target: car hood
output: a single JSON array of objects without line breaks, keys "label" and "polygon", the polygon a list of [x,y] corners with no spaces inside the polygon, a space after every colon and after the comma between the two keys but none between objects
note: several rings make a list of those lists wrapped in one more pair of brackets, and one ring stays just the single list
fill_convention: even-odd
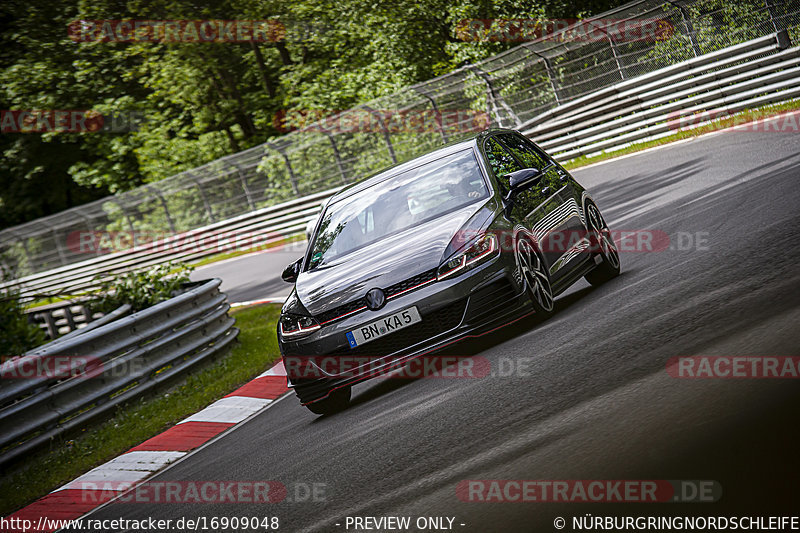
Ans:
[{"label": "car hood", "polygon": [[353,252],[327,265],[300,274],[295,287],[297,295],[302,303],[313,316],[363,297],[372,288],[385,288],[421,273],[438,267],[453,236],[481,207],[481,202],[464,207],[440,217],[378,241]]}]

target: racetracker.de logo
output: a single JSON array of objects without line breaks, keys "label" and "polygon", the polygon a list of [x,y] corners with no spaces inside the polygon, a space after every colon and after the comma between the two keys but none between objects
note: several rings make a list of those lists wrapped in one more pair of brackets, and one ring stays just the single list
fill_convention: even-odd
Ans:
[{"label": "racetracker.de logo", "polygon": [[[422,356],[397,364],[388,363],[384,356],[298,356],[286,355],[283,359],[288,377],[295,379],[324,378],[332,375],[350,377],[366,375],[397,379],[438,378],[460,378],[467,379],[488,377],[491,372],[491,364],[487,359],[479,356]],[[370,345],[366,344],[364,349],[368,349]]]},{"label": "racetracker.de logo", "polygon": [[124,19],[120,20],[75,20],[68,25],[68,37],[75,42],[149,42],[169,43],[272,42],[282,41],[286,34],[286,27],[279,21],[274,19],[268,20],[147,20]]},{"label": "racetracker.de logo", "polygon": [[698,379],[800,379],[800,357],[780,356],[692,356],[688,357],[674,357],[669,359],[666,365],[666,370],[672,378]]},{"label": "racetracker.de logo", "polygon": [[487,479],[485,480],[461,480],[456,487],[456,494],[459,500],[470,503],[651,503],[686,502],[715,502],[723,495],[721,485],[715,480],[525,480]]},{"label": "racetracker.de logo", "polygon": [[142,112],[116,112],[103,114],[94,110],[1,110],[0,115],[0,132],[5,133],[44,133],[49,132],[72,133],[93,133],[97,132],[114,133],[133,131],[137,131],[143,120]]},{"label": "racetracker.de logo", "polygon": [[[608,231],[607,235],[613,242],[619,253],[656,253],[668,251],[707,251],[710,247],[709,241],[710,236],[708,231],[693,232],[679,231],[671,235],[661,230],[651,229],[614,229]],[[542,253],[565,253],[571,251],[586,251],[594,253],[603,251],[602,243],[596,237],[594,232],[581,229],[567,229],[535,234],[532,237]],[[521,239],[522,232],[515,230],[481,230],[463,229],[456,233],[452,240],[453,245],[458,246],[467,245],[488,234],[495,235],[501,252],[510,253],[516,252],[517,246]]]},{"label": "racetracker.de logo", "polygon": [[77,486],[69,488],[79,488],[82,492],[82,499],[86,502],[102,502],[126,490],[116,501],[123,503],[166,504],[189,504],[194,503],[209,504],[232,503],[279,503],[287,498],[287,488],[283,483],[276,481],[216,481],[150,481],[139,484],[128,482],[82,482]]},{"label": "racetracker.de logo", "polygon": [[725,129],[738,132],[757,132],[796,133],[800,132],[800,110],[794,110],[785,112],[763,111],[739,115],[734,115],[727,109],[698,110],[691,114],[686,115],[679,111],[671,112],[667,118],[667,125],[669,129],[674,131],[691,130],[707,125],[712,129]]},{"label": "racetracker.de logo", "polygon": [[101,375],[104,371],[104,364],[99,358],[91,356],[57,355],[40,354],[13,358],[3,361],[0,365],[0,380],[37,379],[46,379],[89,378]]},{"label": "racetracker.de logo", "polygon": [[272,232],[229,232],[221,231],[215,232],[193,231],[182,233],[163,233],[143,231],[116,231],[112,232],[100,231],[74,231],[67,234],[66,245],[71,252],[81,254],[103,254],[133,249],[139,247],[147,248],[151,253],[168,251],[195,252],[213,251],[220,253],[236,251],[246,251],[266,248],[289,239],[288,235]]},{"label": "racetracker.de logo", "polygon": [[563,42],[596,42],[612,40],[615,42],[662,41],[669,39],[675,32],[675,28],[669,21],[661,19],[598,19],[581,21],[577,19],[462,19],[456,24],[455,33],[458,39],[469,42],[521,42],[539,40]]}]

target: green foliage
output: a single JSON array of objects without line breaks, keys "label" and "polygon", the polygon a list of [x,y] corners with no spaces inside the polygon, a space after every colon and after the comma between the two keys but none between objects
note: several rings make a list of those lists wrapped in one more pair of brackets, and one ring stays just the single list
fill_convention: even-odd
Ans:
[{"label": "green foliage", "polygon": [[175,296],[181,290],[182,284],[189,281],[189,275],[193,267],[175,263],[169,263],[127,273],[114,279],[103,281],[98,291],[100,296],[97,302],[93,304],[93,308],[106,313],[111,311],[124,304],[130,304],[134,311],[139,311]]},{"label": "green foliage", "polygon": [[[0,289],[0,362],[8,358],[20,355],[44,342],[45,338],[44,332],[37,326],[29,322],[24,307],[19,301],[17,292],[11,289]],[[4,272],[0,272],[0,281],[12,278]]]},{"label": "green foliage", "polygon": [[[614,0],[593,0],[580,11],[562,0],[537,0],[523,5],[513,0],[422,0],[415,2],[363,2],[359,0],[302,0],[295,2],[272,0],[174,0],[158,2],[7,0],[0,7],[0,109],[92,109],[104,114],[135,113],[144,118],[136,130],[111,132],[3,134],[0,138],[0,227],[16,224],[164,178],[257,145],[282,134],[275,119],[282,112],[319,110],[324,114],[345,109],[451,71],[466,62],[474,62],[510,48],[518,43],[462,41],[457,34],[458,22],[469,18],[575,17],[599,12],[618,3]],[[256,43],[73,42],[66,31],[72,20],[165,19],[280,20],[287,30],[282,41]],[[256,181],[268,189],[269,199],[291,198],[294,190],[280,169],[278,176],[262,172]],[[155,208],[134,218],[137,229],[169,230],[163,211]],[[177,230],[194,226],[204,210],[188,199],[173,222]],[[344,161],[377,141],[361,139],[342,149]],[[129,229],[123,217],[113,216],[107,229]],[[338,169],[334,167],[325,173],[325,184],[337,182]],[[298,176],[317,176],[317,169],[299,166]],[[480,99],[485,98],[485,87],[478,81],[473,92]],[[379,165],[391,163],[384,149]],[[316,148],[330,152],[325,140]],[[292,158],[302,161],[305,154],[298,152]],[[472,109],[484,109],[478,100]]]},{"label": "green foliage", "polygon": [[[771,24],[768,11],[764,9],[764,3],[757,0],[742,0],[735,2],[729,2],[725,0],[707,0],[694,4],[688,4],[687,9],[695,35],[695,39],[701,54],[707,54],[766,34],[765,28],[769,31]],[[644,59],[653,62],[655,66],[664,66],[695,57],[692,42],[687,34],[685,22],[675,20],[675,32],[667,39],[657,42],[654,47],[644,55]],[[672,8],[666,5],[662,8],[666,11]]]}]

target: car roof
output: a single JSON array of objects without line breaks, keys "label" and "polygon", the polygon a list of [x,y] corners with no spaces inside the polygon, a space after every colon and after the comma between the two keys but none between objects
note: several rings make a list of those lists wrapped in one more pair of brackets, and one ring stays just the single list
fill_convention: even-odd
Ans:
[{"label": "car roof", "polygon": [[481,139],[495,133],[508,133],[514,131],[505,129],[493,128],[481,132],[468,138],[449,143],[405,162],[396,164],[385,168],[370,176],[347,186],[332,196],[327,205],[330,205],[358,192],[410,169],[468,148],[474,148]]}]

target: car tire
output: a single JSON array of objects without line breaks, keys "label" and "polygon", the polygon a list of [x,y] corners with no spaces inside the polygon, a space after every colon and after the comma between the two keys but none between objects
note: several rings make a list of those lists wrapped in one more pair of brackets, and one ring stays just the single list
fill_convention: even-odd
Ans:
[{"label": "car tire", "polygon": [[620,274],[620,263],[619,254],[610,231],[597,206],[591,202],[587,202],[585,206],[586,221],[588,230],[590,234],[590,246],[602,260],[593,270],[584,276],[589,283],[594,286],[602,285]]},{"label": "car tire", "polygon": [[349,406],[351,397],[351,387],[344,387],[331,392],[328,397],[305,405],[313,413],[319,415],[329,415],[337,413],[344,410]]},{"label": "car tire", "polygon": [[528,238],[523,238],[518,241],[516,249],[517,259],[522,280],[525,284],[530,300],[536,314],[536,319],[543,320],[552,316],[554,309],[554,298],[550,276],[542,255],[534,244]]}]

